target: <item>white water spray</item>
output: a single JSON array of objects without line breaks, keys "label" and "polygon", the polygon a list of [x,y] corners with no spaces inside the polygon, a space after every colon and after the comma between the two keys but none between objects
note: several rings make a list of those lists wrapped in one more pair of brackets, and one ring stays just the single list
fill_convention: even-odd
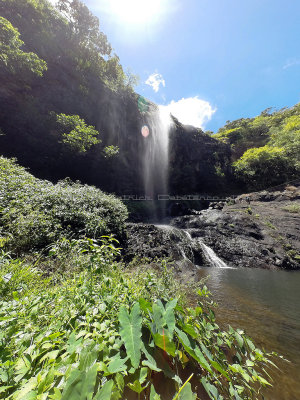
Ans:
[{"label": "white water spray", "polygon": [[202,250],[204,256],[208,262],[212,267],[219,268],[233,268],[228,266],[225,262],[220,259],[214,251],[214,250],[202,242],[201,238],[197,238],[193,239],[191,235],[188,231],[184,231],[189,240],[191,241],[196,240],[199,244]]},{"label": "white water spray", "polygon": [[202,249],[204,255],[207,260],[213,267],[220,268],[231,268],[223,261],[222,261],[210,247],[206,245],[200,240],[199,239],[199,243]]},{"label": "white water spray", "polygon": [[168,163],[169,159],[168,155],[169,149],[169,132],[172,122],[170,114],[166,108],[167,107],[159,106],[158,110],[154,114],[153,118],[149,121],[150,135],[145,138],[144,165],[144,187],[145,195],[152,198],[158,194],[166,194],[168,187]]}]

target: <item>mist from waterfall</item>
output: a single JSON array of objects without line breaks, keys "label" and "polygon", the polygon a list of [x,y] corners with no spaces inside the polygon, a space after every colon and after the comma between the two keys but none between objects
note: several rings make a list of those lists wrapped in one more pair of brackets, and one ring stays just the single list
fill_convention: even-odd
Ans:
[{"label": "mist from waterfall", "polygon": [[148,137],[145,137],[144,157],[143,161],[144,165],[144,188],[145,196],[153,198],[159,194],[167,194],[168,190],[168,179],[169,149],[169,131],[172,124],[173,123],[169,112],[166,107],[160,105],[156,111],[148,121],[150,133]]}]

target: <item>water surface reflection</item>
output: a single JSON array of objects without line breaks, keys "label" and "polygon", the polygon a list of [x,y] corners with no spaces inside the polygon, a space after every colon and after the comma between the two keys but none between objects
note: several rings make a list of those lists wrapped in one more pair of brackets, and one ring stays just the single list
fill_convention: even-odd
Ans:
[{"label": "water surface reflection", "polygon": [[216,313],[219,323],[223,325],[230,324],[234,327],[243,328],[249,336],[255,339],[257,345],[266,349],[276,351],[286,358],[291,362],[280,362],[280,371],[274,373],[273,389],[266,392],[266,400],[300,400],[300,271],[280,271],[256,269],[242,269],[200,268],[198,272],[198,278],[208,277],[207,286],[211,289],[214,299],[219,305]]}]

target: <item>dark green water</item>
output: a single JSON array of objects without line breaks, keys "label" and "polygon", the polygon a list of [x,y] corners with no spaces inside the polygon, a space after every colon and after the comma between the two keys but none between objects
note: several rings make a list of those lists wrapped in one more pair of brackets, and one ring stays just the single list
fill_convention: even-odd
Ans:
[{"label": "dark green water", "polygon": [[213,294],[214,299],[219,305],[216,313],[219,322],[223,325],[230,324],[234,327],[244,329],[248,335],[254,339],[257,345],[271,351],[276,351],[291,362],[279,362],[280,371],[271,373],[274,377],[273,388],[264,393],[267,400],[300,400],[300,271],[280,271],[255,269],[200,268],[199,273],[199,278],[209,276],[207,283]]}]

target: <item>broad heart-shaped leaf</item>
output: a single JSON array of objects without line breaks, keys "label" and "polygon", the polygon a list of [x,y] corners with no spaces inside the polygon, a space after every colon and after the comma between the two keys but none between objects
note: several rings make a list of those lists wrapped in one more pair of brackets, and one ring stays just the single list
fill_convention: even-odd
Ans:
[{"label": "broad heart-shaped leaf", "polygon": [[156,361],[153,356],[153,351],[148,345],[143,342],[142,345],[142,351],[145,355],[147,359],[142,361],[142,365],[146,366],[152,370],[159,372],[162,370],[159,368],[158,367]]},{"label": "broad heart-shaped leaf", "polygon": [[95,400],[110,400],[111,398],[112,391],[113,387],[113,380],[108,380],[110,381],[107,381],[96,395],[94,399]]},{"label": "broad heart-shaped leaf", "polygon": [[154,339],[155,345],[159,347],[165,351],[165,352],[174,357],[175,357],[176,353],[176,347],[175,343],[170,340],[168,336],[165,335],[161,335],[157,333],[157,334],[154,335]]},{"label": "broad heart-shaped leaf", "polygon": [[142,342],[141,337],[142,333],[141,329],[142,325],[142,317],[140,311],[140,307],[138,303],[135,302],[130,315],[124,306],[122,306],[119,312],[120,332],[120,336],[124,342],[127,353],[131,361],[133,367],[136,368],[139,366],[141,355],[141,350]]},{"label": "broad heart-shaped leaf", "polygon": [[176,298],[166,304],[164,307],[161,301],[157,299],[157,302],[153,304],[153,318],[155,326],[155,331],[152,333],[159,333],[161,336],[163,333],[167,334],[172,340],[173,334],[175,327],[175,318],[174,309],[176,306],[177,302]]}]

